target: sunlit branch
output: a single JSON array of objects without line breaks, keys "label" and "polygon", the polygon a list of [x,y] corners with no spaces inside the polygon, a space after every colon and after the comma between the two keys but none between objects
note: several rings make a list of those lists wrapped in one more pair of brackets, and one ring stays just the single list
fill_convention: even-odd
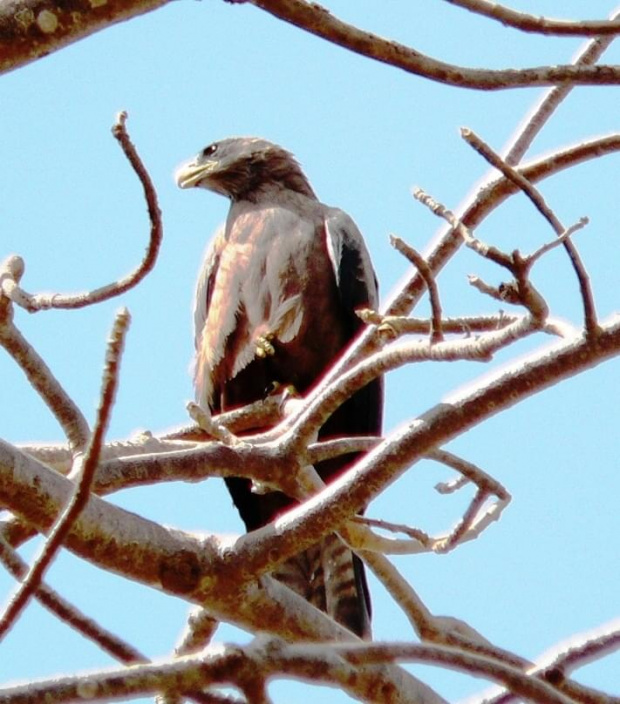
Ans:
[{"label": "sunlit branch", "polygon": [[597,20],[564,20],[532,15],[517,11],[489,0],[444,0],[447,2],[488,18],[498,21],[504,25],[526,32],[531,32],[554,35],[571,36],[611,35],[613,37],[620,33],[620,21],[615,19]]},{"label": "sunlit branch", "polygon": [[23,269],[23,261],[18,257],[11,257],[3,263],[0,275],[0,343],[25,374],[29,382],[41,397],[61,426],[68,440],[72,454],[83,451],[89,438],[90,432],[87,421],[78,407],[55,377],[45,362],[14,325],[11,299],[6,295],[16,291]]},{"label": "sunlit branch", "polygon": [[611,66],[564,65],[546,66],[517,70],[513,69],[495,70],[475,69],[449,64],[427,56],[412,48],[392,40],[388,40],[344,22],[318,3],[309,3],[304,0],[246,0],[252,4],[279,18],[321,38],[366,57],[425,78],[458,87],[491,90],[528,86],[542,86],[565,82],[586,85],[595,84],[599,85],[620,83],[620,68]]},{"label": "sunlit branch", "polygon": [[[596,691],[568,678],[573,671],[599,660],[620,650],[620,621],[616,620],[601,627],[588,632],[571,637],[568,643],[561,643],[537,659],[536,663],[528,670],[528,674],[537,678],[551,683],[575,701],[584,702],[606,702],[610,699],[606,694]],[[487,704],[508,704],[516,699],[514,692],[503,690],[496,695],[486,694],[483,700]]]},{"label": "sunlit branch", "polygon": [[443,341],[442,320],[442,309],[437,284],[434,278],[432,271],[423,257],[412,247],[399,237],[392,235],[390,239],[392,245],[395,249],[409,260],[416,268],[422,277],[428,290],[431,309],[431,342],[434,343]]},{"label": "sunlit branch", "polygon": [[[538,134],[559,106],[574,88],[574,84],[564,83],[548,90],[532,110],[505,149],[505,161],[509,164],[515,166],[520,162]],[[573,65],[591,65],[595,64],[615,39],[615,34],[604,37],[598,36],[587,42],[573,61]],[[617,23],[620,19],[620,11],[615,11],[610,18],[611,23]]]},{"label": "sunlit branch", "polygon": [[[302,506],[285,513],[273,526],[266,526],[241,539],[238,546],[250,572],[258,569],[276,543],[281,556],[295,554],[317,540],[326,528],[325,517],[330,516],[330,525],[335,528],[366,505],[410,466],[436,446],[442,445],[478,423],[523,399],[548,387],[584,368],[596,365],[615,355],[620,347],[620,323],[616,321],[602,328],[601,334],[593,341],[583,337],[560,343],[533,355],[527,361],[519,360],[490,380],[486,379],[478,386],[471,386],[459,395],[432,408],[422,417],[390,434],[350,470],[350,474],[331,483],[325,490]],[[361,364],[358,373],[363,376]]]}]

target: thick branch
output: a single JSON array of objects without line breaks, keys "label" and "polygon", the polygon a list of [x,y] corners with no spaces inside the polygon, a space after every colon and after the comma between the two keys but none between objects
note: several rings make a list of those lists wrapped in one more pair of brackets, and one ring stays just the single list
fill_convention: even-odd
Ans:
[{"label": "thick branch", "polygon": [[21,0],[0,3],[0,73],[11,71],[111,25],[151,11],[166,4],[169,0],[70,0],[66,3],[55,0]]},{"label": "thick branch", "polygon": [[519,70],[491,70],[467,68],[438,61],[396,41],[388,40],[341,21],[318,3],[310,3],[305,0],[246,0],[282,20],[319,37],[366,57],[423,77],[453,86],[486,90],[496,90],[516,87],[553,85],[566,82],[585,85],[620,84],[620,66],[586,66],[564,65],[537,67]]},{"label": "thick branch", "polygon": [[[261,639],[245,647],[226,644],[207,649],[202,654],[173,661],[135,667],[130,670],[117,670],[88,675],[88,687],[100,701],[152,694],[162,690],[184,691],[191,688],[225,684],[234,685],[245,693],[249,701],[258,704],[265,702],[263,689],[266,678],[285,673],[311,681],[318,681],[339,686],[361,701],[380,701],[385,704],[446,704],[444,700],[427,686],[404,671],[395,667],[355,665],[350,664],[326,647],[316,648],[305,646],[291,650],[291,646],[270,640]],[[36,704],[46,697],[57,703],[83,701],[84,677],[72,676],[0,690],[0,704]]]}]

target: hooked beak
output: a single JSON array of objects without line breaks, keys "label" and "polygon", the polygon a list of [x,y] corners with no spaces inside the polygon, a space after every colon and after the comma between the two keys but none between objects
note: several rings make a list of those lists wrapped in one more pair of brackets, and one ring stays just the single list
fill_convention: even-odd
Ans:
[{"label": "hooked beak", "polygon": [[195,159],[182,165],[175,171],[175,179],[178,186],[184,189],[199,186],[203,180],[208,180],[209,176],[217,167],[217,162],[212,160],[202,163],[197,163]]}]

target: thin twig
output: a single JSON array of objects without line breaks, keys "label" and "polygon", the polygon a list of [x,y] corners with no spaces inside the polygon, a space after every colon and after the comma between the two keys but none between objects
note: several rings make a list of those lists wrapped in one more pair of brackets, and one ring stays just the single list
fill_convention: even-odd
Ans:
[{"label": "thin twig", "polygon": [[[512,166],[517,165],[528,150],[535,138],[566,97],[568,96],[575,86],[569,83],[563,83],[549,89],[533,109],[509,145],[505,149],[505,161]],[[584,47],[574,60],[573,65],[594,65],[614,40],[615,36],[611,35],[606,37],[599,36],[587,42]],[[610,18],[610,22],[615,23],[620,19],[620,11],[615,11]]]},{"label": "thin twig", "polygon": [[414,197],[420,202],[431,209],[434,214],[445,219],[462,238],[466,245],[482,256],[509,270],[515,280],[505,284],[501,284],[497,289],[488,285],[475,277],[470,277],[470,283],[483,293],[491,296],[497,300],[525,306],[528,310],[536,327],[542,329],[546,324],[549,311],[547,304],[542,296],[536,289],[529,278],[529,272],[532,262],[529,258],[522,256],[517,249],[509,254],[480,240],[449,210],[417,187],[413,192]]},{"label": "thin twig", "polygon": [[375,519],[364,516],[356,516],[350,520],[356,523],[370,527],[393,533],[402,533],[426,548],[432,547],[433,540],[429,535],[420,529],[414,528],[410,526],[403,524],[391,522],[380,519]]},{"label": "thin twig", "polygon": [[223,425],[218,422],[213,420],[209,411],[193,401],[191,401],[186,404],[187,411],[190,416],[207,435],[214,438],[227,445],[234,445],[240,442],[239,438],[235,435]]},{"label": "thin twig", "polygon": [[528,256],[527,260],[530,265],[534,263],[539,258],[548,252],[562,244],[578,231],[589,225],[589,219],[583,216],[580,220],[568,228],[554,240],[551,241],[543,245],[537,250]]},{"label": "thin twig", "polygon": [[442,309],[437,285],[433,273],[425,259],[412,247],[399,237],[395,235],[390,235],[390,242],[395,249],[409,260],[416,268],[422,277],[428,289],[431,308],[431,343],[435,343],[440,342],[444,339],[442,329]]},{"label": "thin twig", "polygon": [[[523,174],[507,163],[470,129],[462,129],[461,133],[466,142],[471,146],[493,166],[501,171],[503,175],[518,186],[550,224],[558,236],[563,235],[565,231],[564,227],[549,207],[540,193],[530,181]],[[569,256],[579,282],[584,309],[584,322],[587,333],[595,337],[599,331],[593,296],[587,271],[576,248],[570,239],[564,239],[563,245]]]},{"label": "thin twig", "polygon": [[459,87],[486,90],[499,90],[521,86],[552,85],[565,82],[587,85],[593,84],[602,85],[620,83],[620,68],[612,66],[589,66],[561,65],[536,67],[517,70],[513,69],[501,70],[475,69],[446,63],[425,55],[411,47],[381,37],[344,22],[324,7],[315,2],[310,3],[305,0],[247,0],[252,4],[281,19],[323,39],[361,55],[417,75],[442,83]]},{"label": "thin twig", "polygon": [[532,15],[517,11],[489,0],[444,0],[447,2],[488,18],[499,21],[504,25],[526,32],[531,32],[549,35],[574,36],[581,36],[604,35],[613,37],[620,34],[620,22],[612,20],[564,20]]},{"label": "thin twig", "polygon": [[102,390],[93,433],[84,456],[77,458],[74,464],[76,477],[79,472],[79,482],[72,498],[51,530],[49,536],[37,558],[33,562],[28,574],[11,600],[0,620],[0,639],[6,634],[27,603],[30,597],[40,585],[45,572],[90,497],[90,490],[99,461],[100,454],[111,413],[117,389],[120,363],[124,342],[130,319],[128,311],[124,309],[117,314],[108,343],[102,381]]},{"label": "thin twig", "polygon": [[[443,449],[433,449],[425,456],[429,459],[449,467],[460,473],[464,478],[473,483],[486,492],[494,494],[500,499],[505,500],[510,500],[510,495],[504,486],[493,477],[476,465],[471,462],[448,451]],[[447,493],[439,489],[438,489],[442,493]]]},{"label": "thin twig", "polygon": [[488,493],[483,490],[478,490],[474,496],[459,522],[451,532],[445,539],[441,547],[441,552],[446,553],[454,549],[462,540],[472,528],[482,508],[488,497]]},{"label": "thin twig", "polygon": [[207,610],[202,607],[195,607],[190,613],[185,630],[178,645],[175,648],[175,655],[180,656],[197,653],[209,644],[219,624],[219,623]]},{"label": "thin twig", "polygon": [[[521,317],[501,312],[497,314],[473,316],[463,316],[451,318],[442,318],[441,323],[442,331],[447,334],[463,334],[468,335],[474,332],[485,332],[499,329],[517,321]],[[428,334],[431,330],[432,322],[427,319],[402,316],[395,316],[383,315],[369,309],[363,309],[355,312],[365,323],[392,328],[394,337],[409,334]]]},{"label": "thin twig", "polygon": [[19,301],[16,297],[14,300],[31,312],[50,309],[76,309],[102,302],[118,296],[139,284],[154,267],[156,262],[163,236],[163,226],[156,192],[151,179],[126,130],[127,112],[120,112],[112,130],[113,136],[117,139],[124,153],[142,184],[151,225],[149,243],[143,260],[135,270],[117,281],[91,291],[74,294],[43,293],[39,294],[27,294],[21,290]]}]

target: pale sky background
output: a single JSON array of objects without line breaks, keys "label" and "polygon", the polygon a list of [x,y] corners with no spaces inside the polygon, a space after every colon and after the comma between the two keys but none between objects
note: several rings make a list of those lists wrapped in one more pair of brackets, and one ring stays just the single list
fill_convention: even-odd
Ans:
[{"label": "pale sky background", "polygon": [[[421,251],[427,248],[440,224],[409,195],[417,184],[454,210],[488,169],[459,137],[458,128],[468,125],[499,151],[541,94],[540,88],[486,93],[444,87],[346,52],[280,22],[253,7],[209,0],[172,3],[159,11],[105,31],[2,78],[0,122],[0,226],[1,256],[19,252],[27,264],[23,285],[29,291],[75,291],[101,286],[135,267],[149,238],[141,188],[109,131],[118,110],[129,111],[128,129],[158,189],[166,234],[157,268],[137,289],[111,302],[74,312],[16,313],[16,322],[90,419],[94,418],[106,336],[119,305],[128,305],[133,317],[109,439],[123,439],[140,429],[159,431],[186,422],[185,403],[192,395],[189,367],[192,354],[191,305],[194,282],[205,245],[227,212],[227,201],[215,195],[177,190],[171,175],[176,166],[215,139],[240,134],[264,136],[295,152],[321,199],[349,211],[365,234],[386,300],[409,267],[389,246],[388,235],[396,232]],[[513,494],[513,502],[497,525],[450,555],[398,558],[396,562],[434,613],[465,619],[494,643],[531,659],[573,635],[599,626],[619,615],[620,545],[617,388],[620,381],[620,362],[616,359],[522,403],[450,444],[449,448],[493,474]],[[567,63],[583,41],[523,35],[440,2],[330,0],[333,14],[441,59],[469,66],[515,67]],[[154,658],[167,655],[174,646],[189,606],[183,602],[107,574],[63,552],[49,573],[48,581],[92,616]],[[541,190],[566,226],[586,214],[592,222],[575,240],[591,275],[601,318],[618,311],[620,156],[615,154],[545,181]],[[92,669],[115,663],[33,603],[0,646],[0,683]],[[242,526],[219,480],[196,485],[177,484],[123,492],[109,499],[148,518],[190,530],[239,533]],[[453,390],[542,343],[540,337],[499,355],[489,368],[476,363],[421,364],[388,377],[387,431],[441,401]],[[396,483],[371,508],[368,514],[443,533],[459,518],[469,492],[448,499],[433,492],[435,482],[452,478],[449,471],[425,462]],[[576,88],[535,143],[530,157],[620,128],[619,88]],[[5,401],[0,419],[4,439],[62,441],[60,428],[5,353],[0,354],[0,372]],[[491,216],[478,233],[488,242],[528,252],[553,237],[550,228],[520,195]],[[439,277],[445,313],[451,315],[497,311],[497,304],[467,287],[466,274],[477,273],[496,285],[505,274],[463,251]],[[564,252],[558,248],[535,268],[534,278],[556,315],[580,323],[580,295]],[[550,16],[604,18],[614,8],[611,0],[512,2],[512,7]],[[374,631],[378,639],[412,639],[407,622],[373,579]],[[416,666],[411,669],[453,702],[485,689],[485,681]],[[328,704],[350,701],[341,693],[279,682],[270,687],[276,703],[300,704],[312,697]],[[575,678],[620,696],[620,656],[580,670]],[[248,636],[231,628],[221,628],[215,640],[240,641]],[[619,39],[603,61],[620,64]],[[0,573],[0,593],[5,600],[14,585]]]}]

